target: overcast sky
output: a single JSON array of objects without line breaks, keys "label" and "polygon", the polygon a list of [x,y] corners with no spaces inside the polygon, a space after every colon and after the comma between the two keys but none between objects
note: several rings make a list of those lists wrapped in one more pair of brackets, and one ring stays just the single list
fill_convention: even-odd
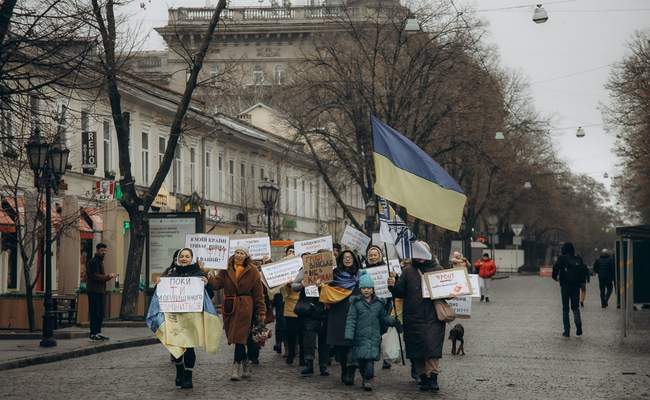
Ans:
[{"label": "overcast sky", "polygon": [[[621,172],[616,169],[616,159],[612,152],[616,132],[606,133],[599,107],[609,101],[604,85],[608,78],[613,63],[620,61],[626,53],[626,44],[636,30],[650,29],[650,0],[594,0],[550,1],[543,4],[550,17],[545,24],[536,24],[531,20],[535,2],[516,0],[456,0],[457,7],[473,6],[479,16],[489,24],[487,42],[498,47],[503,67],[521,72],[528,78],[536,108],[545,115],[551,117],[555,128],[553,136],[561,155],[575,172],[584,173],[608,184],[609,180],[602,178],[606,171],[610,176]],[[150,4],[147,0],[147,11],[140,10],[138,0],[129,6],[130,26],[137,26],[144,32],[152,32],[145,43],[147,49],[160,49],[164,47],[163,41],[151,28],[167,24],[167,7],[215,5],[217,0],[152,0]],[[579,139],[575,136],[577,126],[584,126],[586,137]],[[231,5],[260,4],[250,0],[232,0]],[[304,0],[294,0],[292,4],[303,4]],[[495,10],[515,6],[527,7]]]}]

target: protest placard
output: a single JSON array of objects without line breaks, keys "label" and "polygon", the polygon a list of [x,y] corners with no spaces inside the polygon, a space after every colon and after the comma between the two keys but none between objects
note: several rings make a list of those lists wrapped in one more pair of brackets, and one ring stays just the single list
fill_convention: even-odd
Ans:
[{"label": "protest placard", "polygon": [[472,301],[470,296],[461,296],[463,297],[458,297],[454,299],[447,300],[447,302],[452,308],[456,314],[457,318],[470,318],[471,314],[471,307]]},{"label": "protest placard", "polygon": [[359,254],[365,254],[366,251],[372,239],[366,235],[362,232],[356,229],[349,225],[347,225],[343,234],[340,240],[340,244],[349,248],[353,250],[357,250]]},{"label": "protest placard", "polygon": [[326,251],[321,253],[305,255],[302,258],[304,271],[303,286],[316,285],[319,283],[328,283],[332,281],[333,277],[334,258],[331,251]]},{"label": "protest placard", "polygon": [[308,297],[316,297],[316,298],[320,296],[318,286],[315,285],[305,286],[305,296]]},{"label": "protest placard", "polygon": [[248,249],[248,252],[252,260],[261,260],[265,257],[271,257],[271,248],[269,236],[264,237],[236,238],[230,238],[229,251],[229,256],[233,255],[236,248],[242,246]]},{"label": "protest placard", "polygon": [[156,294],[158,299],[161,312],[173,312],[177,313],[192,312],[203,312],[204,283],[200,277],[161,277],[156,289]]},{"label": "protest placard", "polygon": [[473,292],[468,278],[466,268],[454,268],[440,271],[425,273],[424,276],[425,280],[431,299],[449,298],[455,296],[469,295]]},{"label": "protest placard", "polygon": [[269,288],[274,288],[289,283],[293,282],[303,264],[302,258],[298,257],[291,258],[274,263],[262,265],[261,269],[267,284]]},{"label": "protest placard", "polygon": [[400,274],[401,276],[402,270],[399,259],[392,259],[388,261],[388,263],[390,271],[395,273],[399,276]]},{"label": "protest placard", "polygon": [[186,234],[185,246],[193,250],[195,262],[203,261],[203,267],[215,269],[227,269],[229,239],[227,236],[223,236],[204,234]]},{"label": "protest placard", "polygon": [[374,286],[375,295],[380,298],[391,298],[392,296],[391,292],[388,289],[387,282],[389,275],[388,267],[384,265],[376,267],[366,268],[362,270],[369,274],[373,280]]},{"label": "protest placard", "polygon": [[332,236],[326,236],[313,239],[298,241],[294,242],[294,247],[295,255],[299,257],[305,254],[310,253],[316,253],[320,250],[326,250],[331,252],[333,248]]},{"label": "protest placard", "polygon": [[477,274],[468,274],[469,279],[472,290],[472,293],[470,297],[475,298],[479,298],[481,297],[479,281],[479,275]]}]

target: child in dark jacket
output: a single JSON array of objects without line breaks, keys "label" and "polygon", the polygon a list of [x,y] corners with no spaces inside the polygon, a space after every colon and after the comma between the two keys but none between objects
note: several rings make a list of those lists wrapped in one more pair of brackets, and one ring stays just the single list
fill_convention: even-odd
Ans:
[{"label": "child in dark jacket", "polygon": [[394,318],[389,316],[386,310],[385,301],[375,296],[374,291],[374,283],[371,277],[366,273],[362,272],[359,283],[361,295],[350,297],[350,306],[346,320],[345,339],[352,343],[352,356],[357,362],[363,382],[361,387],[367,391],[371,391],[372,387],[370,382],[374,376],[374,362],[380,360],[380,350],[382,331],[382,327],[394,326],[401,330],[399,322]]}]

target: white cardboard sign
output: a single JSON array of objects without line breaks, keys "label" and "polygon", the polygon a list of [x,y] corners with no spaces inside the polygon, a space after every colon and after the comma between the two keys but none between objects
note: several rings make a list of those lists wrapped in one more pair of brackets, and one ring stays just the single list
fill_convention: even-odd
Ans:
[{"label": "white cardboard sign", "polygon": [[202,261],[204,267],[214,269],[227,269],[229,239],[227,236],[223,236],[204,234],[186,234],[185,246],[193,250],[195,262]]},{"label": "white cardboard sign", "polygon": [[255,237],[239,239],[235,239],[231,238],[229,248],[229,256],[233,255],[236,248],[240,246],[246,247],[250,256],[252,260],[261,260],[265,257],[271,257],[271,248],[270,239],[267,235],[266,237]]},{"label": "white cardboard sign", "polygon": [[204,283],[200,277],[161,277],[156,289],[156,294],[158,298],[161,312],[173,312],[177,313],[194,312],[203,312],[204,288]]},{"label": "white cardboard sign", "polygon": [[390,271],[395,273],[399,276],[400,274],[401,276],[402,270],[399,259],[392,259],[388,261],[388,266],[389,264]]},{"label": "white cardboard sign", "polygon": [[303,262],[301,257],[293,257],[275,263],[267,264],[261,266],[261,270],[269,288],[274,288],[294,281],[300,270],[303,266]]},{"label": "white cardboard sign", "polygon": [[458,296],[469,295],[473,293],[466,269],[464,268],[454,268],[439,271],[424,273],[424,278],[430,294],[430,299],[440,299]]},{"label": "white cardboard sign", "polygon": [[319,291],[318,286],[314,285],[310,285],[305,287],[305,296],[308,297],[319,297]]},{"label": "white cardboard sign", "polygon": [[470,297],[475,298],[479,298],[481,297],[479,281],[479,275],[477,274],[468,274],[472,290],[472,293]]},{"label": "white cardboard sign", "polygon": [[316,253],[321,250],[333,251],[333,245],[332,236],[325,236],[307,240],[300,241],[294,242],[294,247],[295,255],[299,257],[307,253]]},{"label": "white cardboard sign", "polygon": [[361,254],[365,254],[367,248],[371,241],[371,238],[366,235],[362,232],[349,225],[347,225],[343,234],[340,241],[341,245],[345,246],[351,249],[356,250]]},{"label": "white cardboard sign", "polygon": [[469,318],[471,315],[471,309],[472,301],[470,296],[461,296],[463,297],[458,297],[454,299],[447,300],[447,302],[452,308],[455,312],[458,317],[462,317]]},{"label": "white cardboard sign", "polygon": [[389,276],[388,267],[385,265],[376,267],[366,268],[362,270],[370,275],[374,282],[374,287],[375,295],[380,298],[391,298],[392,296],[391,292],[388,290],[387,281]]}]

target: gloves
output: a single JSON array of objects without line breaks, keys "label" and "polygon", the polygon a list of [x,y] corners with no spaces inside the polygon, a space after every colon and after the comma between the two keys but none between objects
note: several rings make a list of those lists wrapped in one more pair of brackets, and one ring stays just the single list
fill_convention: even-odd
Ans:
[{"label": "gloves", "polygon": [[395,321],[395,325],[394,326],[396,330],[399,334],[402,334],[403,332],[403,326],[400,321],[396,319]]}]

